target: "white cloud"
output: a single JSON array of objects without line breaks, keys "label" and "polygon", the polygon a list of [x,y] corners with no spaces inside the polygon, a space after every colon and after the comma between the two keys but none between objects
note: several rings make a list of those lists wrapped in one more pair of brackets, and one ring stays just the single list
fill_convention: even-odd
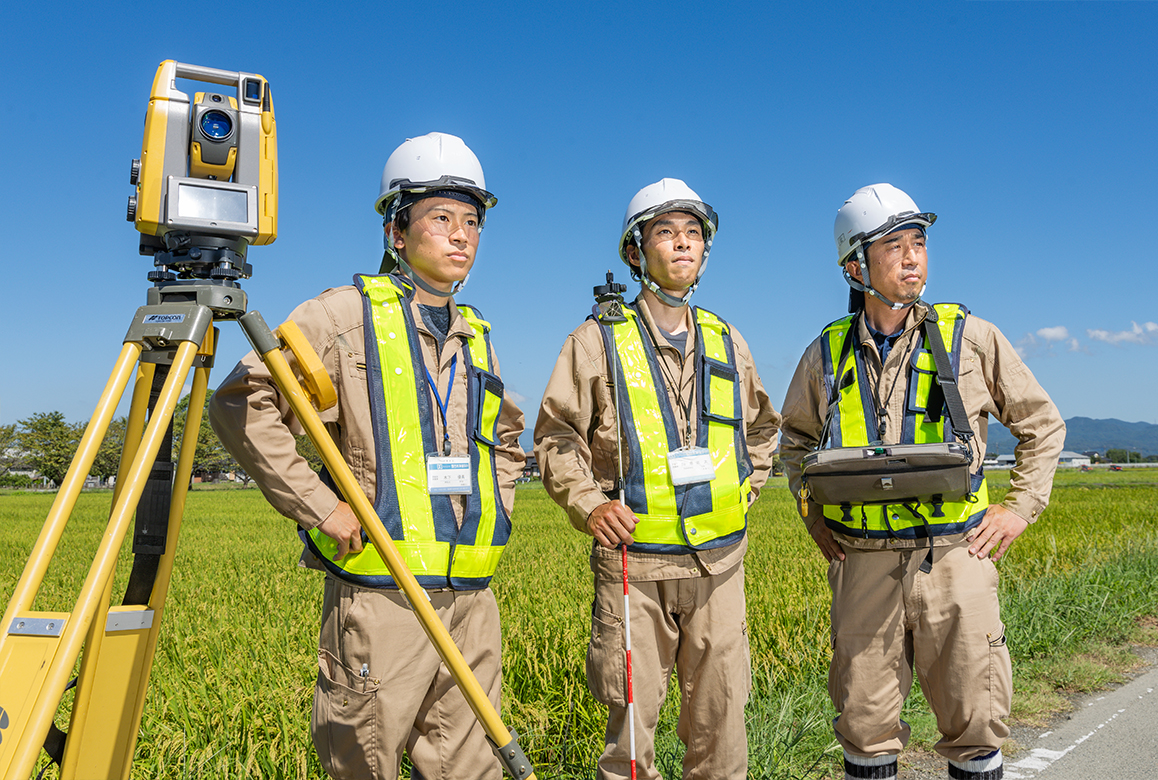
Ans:
[{"label": "white cloud", "polygon": [[1116,331],[1110,331],[1099,329],[1087,329],[1087,334],[1091,339],[1111,344],[1131,343],[1136,344],[1145,344],[1158,342],[1158,323],[1152,322],[1146,322],[1140,325],[1136,322],[1132,322],[1130,330]]},{"label": "white cloud", "polygon": [[1070,337],[1068,330],[1065,326],[1056,326],[1054,327],[1048,327],[1039,329],[1036,333],[1037,336],[1047,341],[1062,341]]},{"label": "white cloud", "polygon": [[1022,359],[1051,356],[1055,355],[1055,344],[1057,349],[1063,348],[1070,352],[1081,352],[1086,351],[1077,338],[1071,335],[1066,326],[1043,327],[1032,333],[1028,332],[1014,344],[1015,349]]}]

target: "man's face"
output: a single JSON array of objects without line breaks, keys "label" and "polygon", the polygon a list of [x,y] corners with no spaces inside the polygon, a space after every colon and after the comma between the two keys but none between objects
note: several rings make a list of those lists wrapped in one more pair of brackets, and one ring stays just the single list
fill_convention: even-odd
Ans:
[{"label": "man's face", "polygon": [[[648,275],[662,290],[680,296],[696,281],[703,259],[705,242],[702,224],[697,216],[689,212],[672,211],[660,215],[642,225],[643,251],[647,261]],[[628,246],[628,257],[632,265],[639,266],[638,250],[633,246]]]},{"label": "man's face", "polygon": [[[910,303],[917,300],[926,283],[927,267],[926,236],[919,230],[914,228],[891,233],[869,245],[867,254],[871,286],[885,297],[897,303]],[[863,273],[857,260],[849,263],[849,272],[858,281],[863,282]]]},{"label": "man's face", "polygon": [[404,231],[394,230],[394,247],[411,268],[430,284],[449,291],[455,283],[465,279],[474,263],[479,241],[480,220],[477,206],[448,198],[434,197],[421,200],[410,207],[410,223]]}]

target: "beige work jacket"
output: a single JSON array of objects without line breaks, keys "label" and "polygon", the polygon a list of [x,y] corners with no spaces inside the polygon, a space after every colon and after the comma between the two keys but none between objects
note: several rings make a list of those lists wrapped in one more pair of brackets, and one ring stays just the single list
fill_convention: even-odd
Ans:
[{"label": "beige work jacket", "polygon": [[[293,435],[305,433],[258,356],[252,351],[242,359],[210,399],[209,414],[215,432],[244,470],[254,479],[273,508],[308,530],[318,525],[336,508],[339,498],[297,452]],[[367,381],[362,296],[353,285],[330,289],[297,307],[290,315],[317,352],[337,390],[337,404],[319,415],[370,501],[375,502],[377,457]],[[467,453],[467,382],[463,354],[467,339],[474,337],[474,331],[453,305],[447,337],[441,351],[418,311],[418,304],[412,299],[410,305],[426,365],[442,394],[446,391],[452,359],[459,354],[446,419],[453,452]],[[495,448],[498,484],[508,515],[513,507],[515,479],[520,475],[525,456],[517,440],[524,428],[523,414],[505,393],[497,429],[500,446]],[[461,526],[466,496],[452,496],[456,518]],[[443,424],[440,414],[434,414],[435,440],[442,442]],[[497,357],[491,370],[498,375]],[[432,408],[439,408],[432,395]]]},{"label": "beige work jacket", "polygon": [[[589,318],[567,337],[547,386],[535,428],[535,452],[547,493],[564,508],[573,527],[590,534],[586,522],[592,511],[607,501],[618,480],[615,412],[610,389],[608,364],[599,324]],[[780,418],[763,387],[745,339],[730,325],[739,376],[746,442],[753,466],[751,503],[770,473]],[[746,536],[734,545],[682,555],[630,552],[632,580],[678,579],[725,573],[741,563],[747,544]],[[688,338],[683,352],[672,346],[655,323],[647,300],[641,296],[634,301],[659,348],[658,357],[677,386],[667,388],[678,431],[686,431],[687,419],[684,408],[695,410],[694,327],[687,311]],[[621,576],[621,553],[595,545],[591,565],[599,577]],[[629,466],[628,445],[622,443],[625,473]],[[697,431],[696,415],[691,415],[692,441]]]},{"label": "beige work jacket", "polygon": [[[994,325],[971,314],[967,317],[962,340],[958,385],[974,437],[974,472],[980,469],[986,450],[988,416],[996,418],[1020,440],[1015,450],[1016,464],[1010,474],[1010,489],[1001,505],[1029,522],[1034,523],[1048,504],[1053,477],[1065,440],[1065,425],[1057,408],[1009,342]],[[801,463],[806,454],[816,448],[828,407],[821,336],[808,346],[798,366],[785,398],[781,453],[793,495],[798,496],[801,483]],[[895,342],[884,365],[862,315],[856,319],[855,334],[864,350],[869,391],[883,402],[884,444],[898,444],[905,413],[908,367],[912,351],[920,344],[927,305],[919,303],[910,310],[900,337]],[[928,540],[870,539],[841,535],[840,541],[851,546],[871,549],[927,546]],[[820,506],[810,501],[805,525],[822,520]],[[934,538],[938,546],[960,542],[962,534]]]}]

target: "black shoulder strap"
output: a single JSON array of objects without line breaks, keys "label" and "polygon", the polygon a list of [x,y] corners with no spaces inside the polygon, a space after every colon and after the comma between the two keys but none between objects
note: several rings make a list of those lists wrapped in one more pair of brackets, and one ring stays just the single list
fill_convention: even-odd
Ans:
[{"label": "black shoulder strap", "polygon": [[945,346],[937,324],[938,315],[934,307],[930,306],[923,322],[923,327],[936,365],[938,382],[942,389],[952,429],[956,436],[968,445],[973,437],[973,432],[968,423],[967,416]]},{"label": "black shoulder strap", "polygon": [[854,340],[853,331],[856,326],[856,320],[854,316],[842,342],[842,347],[836,370],[834,374],[832,386],[829,390],[828,409],[819,440],[818,449],[826,448],[831,436],[831,426],[836,413],[841,391],[844,386],[845,367],[852,352],[852,345]]}]

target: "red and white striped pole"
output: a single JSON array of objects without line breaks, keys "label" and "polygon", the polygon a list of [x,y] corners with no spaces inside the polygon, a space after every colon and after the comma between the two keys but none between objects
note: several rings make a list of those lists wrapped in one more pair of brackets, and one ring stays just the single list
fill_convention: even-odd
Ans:
[{"label": "red and white striped pole", "polygon": [[624,621],[625,629],[625,638],[627,715],[629,723],[630,767],[631,780],[636,780],[636,754],[634,712],[632,675],[630,617],[629,600],[627,558],[627,544],[621,544],[623,568]]}]

